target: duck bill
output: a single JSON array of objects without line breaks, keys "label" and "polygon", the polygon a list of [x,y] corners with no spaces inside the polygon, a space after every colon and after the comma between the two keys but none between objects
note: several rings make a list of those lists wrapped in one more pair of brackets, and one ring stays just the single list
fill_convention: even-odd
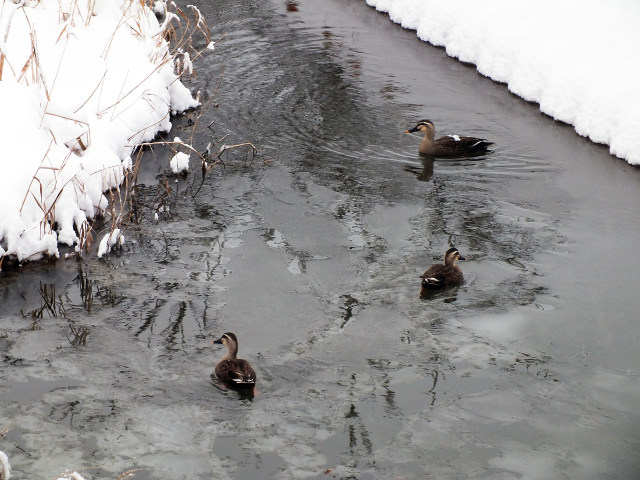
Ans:
[{"label": "duck bill", "polygon": [[463,261],[467,260],[466,257],[459,256],[458,259],[458,260],[462,260]]},{"label": "duck bill", "polygon": [[214,344],[222,344],[222,340],[220,339],[216,340],[215,340],[210,343]]},{"label": "duck bill", "polygon": [[413,133],[418,131],[418,128],[416,127],[413,128],[405,131],[405,133]]}]

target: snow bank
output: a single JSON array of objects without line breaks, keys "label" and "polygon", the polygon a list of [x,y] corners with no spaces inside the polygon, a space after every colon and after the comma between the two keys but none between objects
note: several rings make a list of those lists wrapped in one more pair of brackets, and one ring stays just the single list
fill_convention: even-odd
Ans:
[{"label": "snow bank", "polygon": [[633,164],[640,165],[640,63],[637,50],[640,45],[640,3],[635,0],[612,0],[605,2],[598,0],[540,0],[536,1],[496,0],[481,2],[473,0],[367,0],[367,4],[389,14],[391,20],[417,32],[419,38],[434,45],[445,47],[448,54],[461,60],[475,64],[481,74],[508,85],[509,90],[525,99],[539,104],[541,111],[556,119],[573,125],[578,133],[596,142],[609,145],[611,153]]},{"label": "snow bank", "polygon": [[97,0],[90,2],[59,0],[23,1],[17,4],[4,0],[0,8],[0,158],[4,186],[0,191],[0,256],[13,255],[20,260],[40,258],[44,254],[58,257],[58,244],[79,245],[78,232],[87,228],[87,221],[106,208],[109,203],[103,192],[119,186],[131,161],[129,157],[135,145],[153,139],[158,132],[171,129],[169,113],[189,109],[198,103],[174,73],[174,62],[162,32],[175,17],[167,13],[167,21],[161,26],[150,8],[137,0]]},{"label": "snow bank", "polygon": [[0,451],[0,480],[9,480],[11,476],[11,469],[8,458],[4,452]]}]

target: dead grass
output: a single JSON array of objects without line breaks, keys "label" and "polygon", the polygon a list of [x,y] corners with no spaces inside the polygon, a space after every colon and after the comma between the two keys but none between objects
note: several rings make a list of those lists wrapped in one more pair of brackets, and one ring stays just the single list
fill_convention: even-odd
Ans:
[{"label": "dead grass", "polygon": [[[194,45],[195,36],[203,37],[207,46],[212,45],[210,29],[200,11],[190,4],[185,11],[172,2],[168,2],[162,24],[153,37],[160,47],[166,41],[169,46],[159,58],[154,58],[155,67],[144,80],[125,90],[124,85],[116,101],[101,110],[98,115],[110,114],[112,118],[117,115],[116,108],[132,95],[144,81],[172,61],[177,76],[196,76],[191,64],[202,57],[207,47],[198,49]],[[21,205],[21,213],[27,200],[33,201],[42,212],[40,223],[41,235],[52,234],[56,229],[56,205],[63,191],[74,188],[76,195],[85,195],[85,185],[75,176],[62,182],[62,172],[72,154],[81,155],[91,144],[91,132],[88,124],[77,118],[44,110],[46,115],[52,115],[82,127],[83,133],[65,144],[70,151],[60,167],[49,167],[48,156],[54,143],[58,144],[59,140],[52,135],[51,142],[32,178]],[[105,194],[109,200],[107,211],[99,211],[96,219],[75,226],[78,241],[76,250],[78,254],[88,254],[92,249],[96,235],[95,228],[100,224],[103,232],[113,232],[116,228],[126,229],[132,211],[142,148],[137,148],[138,156],[133,169],[122,171],[122,183]],[[191,146],[202,115],[211,104],[212,99],[196,111],[189,142],[149,142],[136,147],[151,147],[164,144],[174,151],[185,151],[200,158],[202,175],[199,187],[194,189],[196,195],[203,183],[207,172],[216,165],[224,165],[223,156],[236,149],[245,149],[252,162],[257,152],[256,146],[246,142],[229,145],[220,145],[226,136],[211,142],[204,152],[199,152]],[[7,65],[19,83],[40,86],[49,102],[58,74],[58,70],[50,87],[39,63],[38,34],[31,25],[24,4],[18,4],[11,12],[5,34],[5,44],[9,34],[12,20],[19,9],[30,26],[31,52],[24,64],[17,71],[14,65],[10,65],[0,43],[0,81],[2,80],[3,68]],[[67,41],[71,33],[68,27],[77,24],[90,25],[96,0],[75,0],[67,11],[60,10],[59,19],[62,25],[57,41]],[[128,28],[136,35],[143,36],[145,17],[141,14],[131,20],[128,13],[140,5],[152,9],[153,0],[130,0],[124,4],[122,17],[116,26],[102,54],[105,58],[109,55],[113,39],[119,29]],[[106,73],[93,89],[91,93],[73,113],[78,113],[94,95],[101,95]],[[155,124],[149,126],[133,135],[131,140],[146,129],[155,128]],[[5,257],[0,257],[0,267]]]}]

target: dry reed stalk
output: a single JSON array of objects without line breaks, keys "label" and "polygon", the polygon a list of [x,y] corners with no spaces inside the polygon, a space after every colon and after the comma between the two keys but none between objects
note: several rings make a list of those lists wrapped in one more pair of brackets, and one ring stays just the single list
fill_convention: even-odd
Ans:
[{"label": "dry reed stalk", "polygon": [[[162,118],[150,125],[136,132],[126,140],[130,141],[135,137],[144,131],[161,123],[169,116],[169,112],[167,112]],[[127,145],[127,147],[134,147],[139,145]]]},{"label": "dry reed stalk", "polygon": [[[51,93],[53,92],[60,70],[67,49],[69,36],[67,35],[65,43],[62,54],[59,61],[53,81],[51,88]],[[65,25],[59,36],[57,41],[59,41],[62,35],[67,28],[68,25]]]},{"label": "dry reed stalk", "polygon": [[[90,125],[88,122],[75,118],[65,115],[50,112],[45,110],[43,116],[46,115],[54,116],[60,118],[71,121],[75,123],[85,124],[87,128],[86,134],[87,132],[87,140],[88,144],[85,146],[81,139],[81,135],[73,140],[78,140],[82,146],[82,150],[86,150],[86,149],[91,143],[91,132]],[[52,131],[50,131],[51,135],[55,138]]]},{"label": "dry reed stalk", "polygon": [[[180,74],[186,73],[187,69],[184,65],[187,58],[199,58],[205,49],[197,50],[192,47],[192,36],[199,31],[210,43],[210,31],[197,7],[189,6],[195,18],[194,26],[185,12],[172,3],[176,13],[187,21],[178,32],[170,20],[166,23],[164,32],[159,32],[157,43],[164,42],[164,34],[168,33],[171,45],[155,58],[155,67],[145,78],[124,93],[126,78],[123,83],[117,101],[98,112],[98,117],[113,108],[112,117],[115,116],[115,107],[125,100],[151,76],[172,60],[177,64],[176,57],[181,56],[184,68],[177,67]],[[42,234],[52,232],[55,227],[56,205],[62,193],[71,182],[78,191],[84,191],[85,187],[75,175],[58,188],[59,173],[63,169],[72,152],[71,147],[67,156],[59,167],[44,166],[53,145],[57,140],[52,132],[52,139],[27,189],[20,208],[21,213],[29,194],[43,214],[40,224]],[[109,228],[111,234],[126,221],[125,209],[134,205],[134,191],[140,164],[139,159],[133,171],[125,171],[122,183],[109,191],[111,199],[111,207],[108,212],[99,211],[98,215],[108,213],[110,217]],[[24,8],[24,0],[20,4],[14,11],[21,7],[30,30],[31,52],[17,78],[19,82],[25,80],[29,83],[36,82],[42,86],[48,101],[52,90],[48,88],[46,78],[40,64],[37,42],[37,35]],[[56,41],[60,41],[64,35],[69,36],[69,25],[74,25],[76,14],[88,26],[97,0],[87,0],[87,12],[86,19],[76,1],[69,10],[68,14],[60,11],[67,23],[62,27]],[[138,146],[169,145],[180,145],[202,159],[204,171],[218,163],[223,163],[219,157],[224,151],[250,144],[232,145],[206,157],[195,150],[190,144],[175,142],[149,142]],[[122,14],[102,53],[103,59],[108,55],[117,31],[126,24],[138,35],[142,35],[141,18],[134,19],[135,24],[128,23],[128,16],[135,0],[131,0],[123,9]],[[87,253],[93,241],[93,229],[89,221],[85,220],[79,225],[74,225],[78,238],[77,251]],[[91,131],[88,123],[69,116],[47,112],[46,107],[43,115],[50,115],[86,125],[88,138],[86,146],[80,135],[76,140],[82,151],[91,143]],[[102,92],[107,72],[105,72],[91,94],[73,113],[80,111],[98,91]],[[52,180],[45,186],[37,174],[42,170],[53,170]],[[4,54],[0,49],[0,79],[5,61],[14,70]],[[51,88],[55,88],[62,61],[60,61]],[[192,142],[201,114],[196,117],[191,137]],[[207,159],[214,155],[218,155],[218,161],[207,164]],[[151,9],[150,2],[139,0],[141,6]],[[145,128],[151,128],[166,120],[166,117]],[[38,192],[31,191],[36,181],[38,185]],[[131,136],[130,140],[145,130],[143,129]],[[8,34],[10,20],[5,33],[5,41]],[[166,11],[168,18],[176,14]],[[255,157],[256,148],[251,144]],[[63,54],[67,51],[65,43]],[[114,167],[105,167],[104,171]],[[0,261],[1,268],[4,256]],[[192,72],[189,65],[188,72]]]},{"label": "dry reed stalk", "polygon": [[210,30],[204,18],[197,7],[193,5],[188,5],[187,8],[193,9],[196,19],[196,27],[205,37],[207,44],[209,44],[211,40],[210,39]]},{"label": "dry reed stalk", "polygon": [[103,85],[104,80],[106,77],[107,71],[105,71],[102,77],[92,92],[89,96],[73,113],[76,113],[83,108],[86,104],[93,96],[100,86]]},{"label": "dry reed stalk", "polygon": [[10,421],[7,425],[0,430],[0,439],[2,439],[8,432],[13,421]]},{"label": "dry reed stalk", "polygon": [[115,480],[123,480],[130,477],[135,477],[136,473],[143,470],[142,468],[135,468],[126,471],[119,475]]},{"label": "dry reed stalk", "polygon": [[85,26],[89,26],[91,19],[94,15],[94,11],[95,5],[97,0],[88,0],[88,10],[87,19],[85,25]]},{"label": "dry reed stalk", "polygon": [[[154,142],[145,142],[138,145],[138,146],[143,147],[149,146],[150,147],[157,145],[168,146],[171,148],[171,145],[178,145],[184,147],[193,153],[200,157],[203,156],[197,150],[190,145],[184,142],[168,141],[158,141]],[[177,152],[177,149],[172,149],[172,151]]]},{"label": "dry reed stalk", "polygon": [[[9,62],[3,50],[2,49],[2,45],[6,45],[6,41],[7,42],[11,24],[15,13],[19,8],[23,8],[25,0],[21,0],[11,11],[8,18],[3,42],[0,46],[0,81],[2,81],[2,76],[5,60],[11,69],[15,78],[15,71]],[[3,11],[7,2],[3,2],[2,9]]]},{"label": "dry reed stalk", "polygon": [[117,32],[123,24],[125,20],[125,14],[123,11],[123,15],[116,26],[113,33],[111,34],[110,38],[101,55],[101,56],[105,61],[107,56]]},{"label": "dry reed stalk", "polygon": [[36,176],[38,171],[41,169],[42,164],[47,156],[49,152],[54,141],[53,139],[52,139],[40,163],[40,165],[36,171],[33,176],[21,205],[20,212],[21,214],[26,200],[31,190],[31,186],[34,184],[33,183],[37,178]]},{"label": "dry reed stalk", "polygon": [[[149,73],[146,77],[133,87],[123,96],[118,100],[106,108],[97,113],[98,118],[110,109],[118,105],[118,104],[132,93],[149,78],[167,63],[170,60],[168,59],[155,67],[154,70]],[[126,78],[125,78],[122,85],[121,93],[123,88],[126,81]]]},{"label": "dry reed stalk", "polygon": [[90,224],[85,220],[80,227],[78,234],[79,241],[78,246],[78,250],[80,254],[83,250],[88,256],[90,246],[92,245],[93,239],[92,228]]},{"label": "dry reed stalk", "polygon": [[18,84],[25,75],[27,70],[30,69],[32,77],[32,82],[36,82],[39,81],[43,87],[48,102],[50,99],[50,89],[49,89],[40,64],[38,53],[36,32],[35,31],[24,8],[22,10],[29,28],[32,52],[22,69],[20,74],[17,79]]}]

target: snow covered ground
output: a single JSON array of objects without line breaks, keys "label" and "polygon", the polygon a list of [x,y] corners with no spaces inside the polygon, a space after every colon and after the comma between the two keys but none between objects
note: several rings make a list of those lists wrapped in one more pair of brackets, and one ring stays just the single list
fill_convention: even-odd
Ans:
[{"label": "snow covered ground", "polygon": [[[31,260],[45,255],[58,256],[58,244],[79,245],[79,232],[88,231],[88,221],[107,208],[108,200],[104,192],[121,184],[126,170],[131,168],[130,155],[135,145],[153,139],[158,132],[171,129],[169,113],[183,111],[199,104],[174,72],[174,56],[179,52],[180,65],[188,72],[190,68],[189,57],[183,52],[172,51],[162,35],[168,27],[178,21],[178,17],[169,11],[162,26],[149,6],[133,0],[92,0],[88,2],[65,0],[3,0],[0,9],[0,161],[4,186],[0,190],[0,258],[6,255]],[[155,8],[163,11],[163,3],[156,2]]]},{"label": "snow covered ground", "polygon": [[597,142],[609,145],[612,154],[624,159],[631,164],[640,165],[640,58],[637,53],[640,42],[640,3],[636,0],[612,0],[605,2],[594,0],[540,0],[536,1],[492,0],[484,2],[472,0],[367,0],[367,4],[389,14],[391,20],[417,32],[419,38],[434,45],[445,47],[448,54],[461,60],[475,64],[481,74],[508,85],[509,90],[526,100],[538,103],[542,112],[574,126],[577,133]]}]

